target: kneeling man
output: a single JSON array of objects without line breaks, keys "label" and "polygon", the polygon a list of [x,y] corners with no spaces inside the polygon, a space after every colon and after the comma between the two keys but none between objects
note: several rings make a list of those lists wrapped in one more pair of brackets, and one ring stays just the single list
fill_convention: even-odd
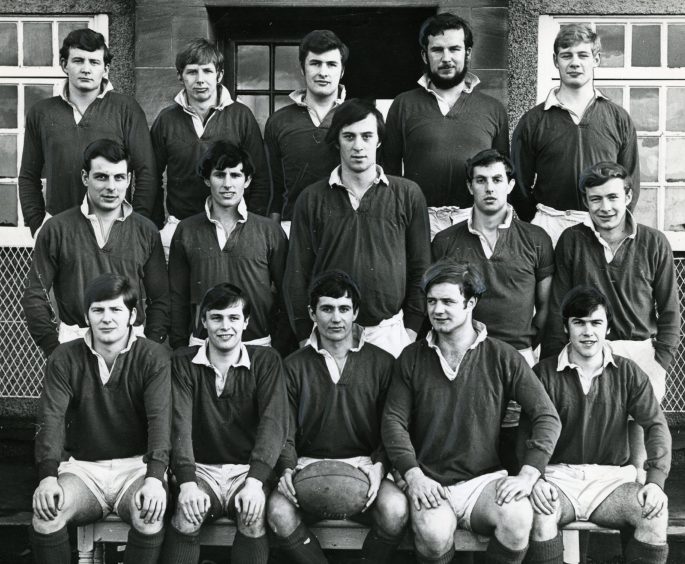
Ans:
[{"label": "kneeling man", "polygon": [[[606,337],[613,317],[607,298],[594,287],[581,286],[569,291],[562,305],[563,324],[570,341],[558,356],[545,359],[535,369],[559,413],[562,424],[562,431],[549,466],[535,486],[531,498],[535,512],[531,545],[541,557],[534,562],[562,563],[563,544],[557,528],[575,520],[585,520],[611,528],[633,527],[636,531],[625,547],[625,562],[661,564],[667,562],[667,498],[663,488],[671,465],[671,438],[666,421],[646,374],[632,360],[613,354]],[[629,464],[629,415],[645,430],[647,457],[644,467],[647,476],[645,485],[636,482],[636,468]]]},{"label": "kneeling man", "polygon": [[394,357],[378,347],[365,341],[363,328],[355,324],[361,299],[357,283],[343,271],[329,271],[316,278],[310,289],[309,315],[315,325],[306,346],[288,357],[285,362],[290,411],[289,439],[279,461],[284,470],[277,489],[269,498],[268,520],[277,537],[282,538],[282,547],[296,563],[307,564],[327,561],[317,540],[303,523],[303,519],[310,521],[299,508],[293,481],[295,472],[305,466],[323,459],[338,459],[357,467],[369,477],[370,486],[363,514],[352,518],[372,523],[362,549],[362,560],[372,563],[388,563],[403,535],[408,516],[407,501],[400,489],[391,481],[384,478],[389,466],[380,435],[381,415],[391,377]]},{"label": "kneeling man", "polygon": [[277,352],[269,347],[242,344],[241,339],[250,315],[250,304],[242,291],[232,284],[224,283],[209,289],[201,302],[200,317],[209,337],[202,345],[179,349],[172,357],[172,386],[174,405],[172,470],[179,488],[175,511],[163,547],[161,562],[165,564],[197,563],[200,555],[199,530],[204,520],[213,520],[225,514],[237,521],[237,530],[230,559],[235,564],[267,564],[269,549],[265,527],[264,510],[267,491],[274,482],[273,469],[285,443],[287,424],[287,402],[281,360]]},{"label": "kneeling man", "polygon": [[33,515],[31,537],[34,561],[39,564],[70,564],[71,556],[67,523],[93,523],[112,511],[131,524],[124,562],[131,564],[156,564],[164,534],[162,518],[166,508],[167,494],[163,480],[169,457],[171,398],[168,355],[162,346],[143,338],[137,338],[132,326],[136,319],[137,294],[126,278],[108,273],[95,278],[85,289],[83,306],[89,328],[84,337],[58,346],[48,360],[42,395],[35,446],[40,483],[33,496]]},{"label": "kneeling man", "polygon": [[[481,274],[469,264],[443,259],[430,267],[421,279],[432,329],[425,338],[407,347],[397,361],[382,420],[382,439],[391,462],[406,481],[417,555],[419,563],[449,563],[454,555],[453,538],[457,527],[492,536],[485,555],[487,563],[521,563],[526,553],[534,513],[527,498],[550,457],[560,431],[559,419],[542,386],[522,356],[510,345],[489,337],[485,326],[472,318],[473,309],[486,288]],[[531,435],[520,458],[522,468],[517,476],[507,476],[498,454],[500,427],[509,400],[516,400],[533,423]]]}]

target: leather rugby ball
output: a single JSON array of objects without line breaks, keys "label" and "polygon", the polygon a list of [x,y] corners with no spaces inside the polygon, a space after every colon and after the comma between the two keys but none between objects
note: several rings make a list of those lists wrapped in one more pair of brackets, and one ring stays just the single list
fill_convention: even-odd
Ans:
[{"label": "leather rugby ball", "polygon": [[324,519],[343,519],[361,512],[367,502],[367,495],[370,484],[368,477],[361,470],[347,463],[331,460],[324,460],[310,464],[295,474],[293,481],[300,507],[306,512]]}]

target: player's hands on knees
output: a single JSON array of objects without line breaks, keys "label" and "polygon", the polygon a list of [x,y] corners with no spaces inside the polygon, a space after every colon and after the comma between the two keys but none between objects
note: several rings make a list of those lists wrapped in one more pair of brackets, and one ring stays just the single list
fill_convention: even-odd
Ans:
[{"label": "player's hands on knees", "polygon": [[557,490],[553,485],[541,478],[539,478],[533,487],[530,498],[534,511],[539,514],[552,515],[557,511],[559,495]]},{"label": "player's hands on knees", "polygon": [[196,482],[186,482],[181,484],[178,499],[178,506],[181,510],[184,517],[191,524],[198,526],[202,524],[210,507],[210,500],[209,495],[200,489]]},{"label": "player's hands on knees", "polygon": [[365,512],[374,502],[377,496],[381,482],[385,474],[382,462],[378,462],[369,466],[359,466],[359,469],[369,478],[370,486],[367,495],[367,501],[362,512]]},{"label": "player's hands on knees", "polygon": [[265,496],[262,482],[254,478],[248,477],[243,487],[235,498],[235,506],[237,511],[240,515],[244,525],[249,526],[259,521],[263,516],[265,505]]},{"label": "player's hands on knees", "polygon": [[298,508],[299,504],[296,497],[296,491],[293,482],[293,478],[297,470],[298,469],[286,469],[280,479],[277,487],[279,492]]},{"label": "player's hands on knees", "polygon": [[638,501],[642,508],[642,518],[651,519],[656,517],[660,517],[667,508],[668,504],[668,500],[667,496],[660,486],[654,483],[649,483],[640,488],[637,494]]},{"label": "player's hands on knees", "polygon": [[39,519],[47,521],[54,520],[57,516],[58,512],[62,510],[64,503],[64,492],[62,488],[59,484],[56,477],[51,476],[42,479],[33,494],[32,507],[34,515]]},{"label": "player's hands on knees", "polygon": [[525,464],[517,476],[510,476],[499,481],[496,487],[495,502],[499,505],[513,501],[517,501],[526,497],[530,496],[534,485],[540,476],[540,472],[535,468]]},{"label": "player's hands on knees", "polygon": [[146,477],[142,486],[134,495],[134,500],[136,507],[140,512],[140,517],[145,523],[150,524],[156,521],[161,521],[165,512],[167,501],[167,493],[163,486],[162,481],[157,478],[151,477]]},{"label": "player's hands on knees", "polygon": [[446,496],[444,489],[438,482],[426,476],[419,467],[414,467],[407,471],[404,476],[407,483],[407,494],[417,510],[420,510],[422,504],[426,509],[439,507]]}]

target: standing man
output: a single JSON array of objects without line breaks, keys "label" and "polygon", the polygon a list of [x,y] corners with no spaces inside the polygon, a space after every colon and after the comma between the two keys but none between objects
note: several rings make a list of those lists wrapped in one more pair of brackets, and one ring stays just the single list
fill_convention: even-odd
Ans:
[{"label": "standing man", "polygon": [[[454,532],[457,527],[492,536],[485,555],[488,563],[521,563],[526,553],[533,515],[528,496],[548,461],[560,432],[559,419],[542,386],[524,360],[511,346],[488,336],[486,326],[473,319],[473,311],[486,286],[479,272],[468,264],[445,259],[434,264],[426,271],[421,284],[426,294],[428,315],[432,328],[426,338],[407,347],[398,360],[386,403],[382,425],[383,442],[391,462],[406,482],[406,493],[409,498],[417,557],[420,563],[449,564],[454,556]],[[500,426],[508,400],[519,402],[532,422],[532,437],[526,442],[518,475],[506,477],[498,453]]]},{"label": "standing man", "polygon": [[273,469],[286,440],[288,419],[286,394],[280,356],[271,348],[245,345],[241,342],[250,314],[250,305],[243,293],[235,286],[226,283],[210,288],[201,304],[200,316],[209,336],[203,344],[176,351],[172,359],[172,384],[174,405],[172,470],[178,485],[176,508],[165,539],[160,562],[164,564],[197,564],[200,554],[199,529],[206,519],[212,520],[226,514],[237,521],[237,531],[231,553],[231,562],[238,564],[266,564],[269,552],[265,523],[265,500],[274,482]]},{"label": "standing man", "polygon": [[268,153],[273,185],[270,213],[273,218],[284,222],[284,229],[289,232],[295,201],[304,188],[313,183],[329,176],[331,171],[339,164],[339,154],[325,140],[333,115],[333,110],[345,100],[345,88],[340,83],[349,54],[347,46],[330,30],[314,30],[303,38],[299,47],[299,59],[306,89],[293,91],[290,96],[294,103],[278,110],[268,119],[265,129],[265,141]]},{"label": "standing man", "polygon": [[640,178],[637,138],[635,127],[628,113],[622,108],[612,102],[594,87],[594,70],[600,63],[600,38],[586,24],[570,24],[562,27],[554,42],[554,63],[559,71],[560,86],[552,90],[545,101],[524,114],[517,125],[512,141],[512,156],[517,174],[517,189],[512,198],[516,211],[521,218],[544,228],[556,244],[562,231],[568,227],[584,221],[587,216],[586,207],[577,190],[579,175],[585,168],[601,161],[613,161],[625,167],[631,177],[633,188],[632,210],[638,202]]},{"label": "standing man", "polygon": [[[585,520],[609,528],[633,527],[634,532],[624,549],[625,563],[645,562],[665,564],[668,556],[667,533],[668,520],[667,497],[663,488],[671,466],[671,438],[664,415],[655,397],[647,376],[633,361],[614,354],[606,339],[612,319],[610,306],[605,296],[595,288],[579,286],[565,295],[560,316],[569,341],[559,355],[545,359],[535,369],[561,418],[562,431],[549,465],[535,486],[531,498],[535,512],[529,555],[537,555],[531,562],[562,564],[563,546],[559,528],[574,520]],[[632,417],[645,430],[647,451],[645,486],[636,482],[636,468],[629,465],[628,418]]]},{"label": "standing man", "polygon": [[252,307],[250,323],[243,336],[251,344],[270,345],[272,337],[278,337],[280,320],[280,330],[287,329],[287,318],[282,299],[282,285],[287,252],[287,237],[275,222],[247,211],[244,195],[256,173],[250,155],[243,149],[226,142],[215,142],[199,162],[198,171],[211,191],[203,212],[181,221],[172,240],[169,264],[169,280],[171,296],[171,328],[170,341],[173,348],[188,346],[191,334],[204,341],[202,324],[199,316],[200,304],[207,290],[221,282],[230,282],[243,290]]},{"label": "standing man", "polygon": [[169,458],[170,442],[171,396],[168,354],[160,345],[137,337],[132,329],[138,301],[135,289],[125,277],[109,273],[96,277],[85,287],[83,308],[89,328],[84,337],[60,346],[48,360],[42,393],[35,445],[36,460],[40,482],[33,495],[33,516],[30,534],[34,560],[38,564],[68,564],[72,561],[67,524],[93,523],[113,511],[130,525],[124,562],[131,564],[156,564],[164,536],[163,525],[167,494],[164,478]]},{"label": "standing man", "polygon": [[356,283],[343,271],[329,271],[317,277],[311,286],[309,312],[315,327],[305,347],[288,357],[285,362],[290,411],[289,438],[278,464],[283,471],[278,488],[269,498],[267,516],[270,526],[281,542],[281,547],[294,561],[302,564],[327,563],[326,559],[316,538],[302,521],[305,516],[299,507],[293,482],[294,474],[307,465],[325,459],[336,459],[356,467],[366,474],[370,483],[366,504],[361,514],[351,517],[373,525],[362,546],[362,561],[381,564],[389,562],[403,536],[408,517],[407,499],[399,488],[385,477],[390,468],[380,437],[381,417],[394,361],[393,356],[364,340],[364,329],[355,324],[361,297]]},{"label": "standing man", "polygon": [[[505,342],[517,349],[531,368],[537,363],[534,353],[542,337],[548,310],[548,301],[554,267],[554,252],[550,238],[541,228],[521,221],[514,216],[512,207],[507,203],[507,197],[514,187],[513,169],[508,158],[494,149],[486,149],[468,160],[466,166],[467,186],[475,201],[470,216],[466,221],[440,232],[432,242],[433,261],[446,257],[469,262],[483,274],[488,291],[477,303],[473,313],[474,317],[487,326],[489,335]],[[521,406],[510,404],[504,419],[500,442],[503,448],[500,454],[505,467],[511,474],[518,471],[515,455],[516,434]]]},{"label": "standing man", "polygon": [[[176,57],[176,69],[183,88],[174,99],[174,103],[161,111],[152,126],[151,133],[157,166],[156,173],[157,186],[155,212],[155,221],[160,225],[164,223],[164,203],[166,199],[167,221],[161,235],[167,256],[173,233],[179,221],[202,212],[209,193],[208,187],[197,173],[197,164],[212,143],[222,140],[242,147],[252,156],[256,170],[247,204],[251,212],[266,216],[270,193],[270,183],[267,163],[259,127],[250,109],[242,103],[232,100],[229,91],[222,83],[224,68],[224,56],[217,46],[204,39],[197,39],[190,42]],[[166,198],[161,177],[166,169]]]},{"label": "standing man", "polygon": [[419,184],[427,200],[431,224],[431,239],[441,230],[466,219],[473,200],[467,189],[464,171],[466,159],[484,149],[493,148],[506,155],[509,148],[508,120],[505,108],[499,101],[475,89],[479,82],[479,78],[467,70],[473,46],[473,32],[464,20],[450,13],[442,13],[431,17],[424,22],[419,33],[419,42],[426,72],[418,81],[419,87],[397,96],[390,107],[387,120],[387,133],[384,145],[383,163],[390,174],[403,175]]},{"label": "standing man", "polygon": [[[20,201],[25,223],[34,235],[46,218],[78,205],[83,199],[85,191],[81,182],[81,167],[84,149],[92,142],[102,137],[121,143],[131,156],[132,171],[135,175],[135,186],[133,204],[136,210],[147,217],[151,216],[155,194],[154,171],[154,157],[145,115],[133,97],[114,92],[108,78],[109,66],[112,58],[102,34],[89,29],[77,29],[67,35],[60,50],[60,64],[67,77],[62,94],[39,102],[28,111],[19,182]],[[44,170],[46,177],[46,193],[43,199],[41,179]]]},{"label": "standing man", "polygon": [[[601,162],[583,171],[579,182],[580,198],[587,207],[589,216],[584,222],[562,232],[555,253],[556,269],[552,284],[548,325],[543,342],[542,358],[558,355],[566,341],[560,313],[562,300],[569,290],[578,285],[594,286],[606,296],[614,315],[610,343],[614,353],[632,359],[647,374],[659,403],[665,395],[665,376],[679,342],[680,318],[675,271],[672,252],[666,237],[658,230],[636,223],[628,208],[632,198],[631,175],[622,165],[610,162]],[[632,462],[640,469],[646,455],[641,437],[641,428],[633,424],[631,435]]]},{"label": "standing man", "polygon": [[386,176],[381,167],[376,164],[376,152],[384,137],[384,122],[381,114],[372,104],[355,99],[342,104],[336,111],[325,141],[339,150],[341,164],[335,168],[328,179],[319,181],[309,187],[301,194],[295,207],[284,285],[290,320],[302,347],[311,333],[312,322],[308,312],[308,288],[313,277],[327,270],[338,269],[348,273],[358,282],[363,299],[359,312],[359,323],[366,328],[365,339],[397,357],[405,345],[414,340],[424,318],[424,306],[419,283],[430,257],[428,221],[424,197],[416,184],[406,179]]},{"label": "standing man", "polygon": [[[169,301],[168,282],[159,234],[152,223],[132,210],[125,197],[131,178],[128,155],[123,147],[114,141],[102,139],[89,144],[83,155],[81,181],[87,190],[82,204],[60,213],[46,222],[37,237],[31,266],[21,301],[29,331],[34,340],[48,356],[60,343],[83,336],[87,329],[83,311],[84,289],[87,283],[100,274],[111,272],[125,276],[134,287],[139,300],[135,308],[134,331],[141,335],[145,322],[145,336],[160,343],[166,338],[169,324]],[[58,311],[53,310],[49,295],[50,289],[54,290]]]}]

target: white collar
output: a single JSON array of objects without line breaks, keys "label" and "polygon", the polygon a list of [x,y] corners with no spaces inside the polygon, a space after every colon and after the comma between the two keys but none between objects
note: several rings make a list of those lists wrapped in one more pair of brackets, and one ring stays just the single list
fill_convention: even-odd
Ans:
[{"label": "white collar", "polygon": [[[456,378],[461,362],[453,371],[446,359],[444,357],[437,343],[437,339],[432,329],[430,330],[426,337],[426,341],[429,347],[433,349],[436,353],[440,362],[443,372],[448,379],[452,381]],[[471,346],[466,350],[473,350],[486,339],[488,335],[486,326],[482,323],[476,320],[472,320],[473,327],[477,334],[477,337]]]},{"label": "white collar", "polygon": [[[470,72],[467,72],[463,81],[463,87],[462,92],[467,93],[471,93],[476,86],[480,83],[480,79],[474,74]],[[432,84],[427,74],[423,74],[416,82],[421,86],[428,92],[435,95],[439,95],[431,88]]]},{"label": "white collar", "polygon": [[[237,212],[239,216],[238,223],[245,223],[248,218],[248,212],[246,204],[244,198],[242,198],[237,207]],[[207,217],[209,221],[216,224],[219,221],[212,217],[213,205],[212,199],[210,195],[205,202],[205,212]]]},{"label": "white collar", "polygon": [[[222,84],[217,88],[218,100],[218,104],[212,107],[212,109],[219,110],[223,110],[231,104],[233,103],[230,93],[226,87]],[[174,101],[179,105],[187,112],[193,114],[197,114],[188,101],[185,89],[183,89],[175,96]]]},{"label": "white collar", "polygon": [[[289,94],[289,98],[297,105],[302,107],[309,108],[308,104],[306,102],[306,94],[307,92],[305,88],[295,90]],[[341,104],[345,101],[346,97],[346,90],[344,85],[340,84],[338,88],[338,96],[334,102],[333,106],[334,108]]]},{"label": "white collar", "polygon": [[[345,187],[341,177],[342,166],[338,165],[332,172],[329,178],[329,185],[332,189],[335,186]],[[373,182],[374,185],[382,184],[388,186],[389,182],[384,172],[382,167],[380,165],[376,165],[376,169],[377,173],[376,177]]]},{"label": "white collar", "polygon": [[[508,203],[506,204],[507,210],[505,217],[503,222],[496,227],[499,229],[506,229],[510,227],[513,219],[513,207]],[[480,233],[474,228],[473,223],[473,218],[475,210],[475,206],[472,208],[467,220],[467,226],[469,231],[474,234],[479,235]]]},{"label": "white collar", "polygon": [[[93,348],[93,341],[92,330],[88,328],[83,338],[85,343],[90,351],[95,355],[100,358],[102,356]],[[134,343],[138,338],[136,334],[132,329],[132,327],[129,327],[129,336],[127,340],[126,345],[118,354],[117,356],[129,351]]]},{"label": "white collar", "polygon": [[[195,356],[191,361],[194,364],[205,366],[211,368],[216,371],[216,367],[211,362],[208,356],[208,351],[209,339],[205,339],[204,345],[200,346]],[[241,341],[240,346],[240,352],[236,361],[230,365],[233,367],[239,367],[241,366],[250,369],[251,365],[249,355],[245,346]]]},{"label": "white collar", "polygon": [[[84,217],[85,217],[91,221],[97,221],[98,219],[96,214],[91,212],[87,194],[86,194],[80,206],[80,210]],[[122,212],[121,216],[117,217],[116,221],[123,221],[127,218],[133,213],[133,209],[131,205],[124,199],[121,206]]]},{"label": "white collar", "polygon": [[[570,347],[570,343],[568,343],[559,354],[557,364],[557,372],[561,372],[568,368],[575,369],[582,371],[579,366],[571,361],[569,355]],[[597,370],[600,374],[610,363],[616,366],[616,362],[614,361],[612,351],[609,342],[605,341],[602,351],[603,353],[603,361],[601,370]]]},{"label": "white collar", "polygon": [[[545,101],[544,106],[544,110],[548,110],[552,107],[558,107],[569,111],[568,107],[567,107],[559,100],[557,95],[560,88],[556,87],[551,89]],[[594,100],[601,98],[608,99],[602,92],[597,89],[594,89]]]},{"label": "white collar", "polygon": [[[113,91],[113,85],[107,78],[103,78],[101,83],[100,92],[96,98],[103,99],[108,92]],[[61,91],[60,96],[64,101],[73,106],[73,104],[69,98],[69,82],[67,78]]]},{"label": "white collar", "polygon": [[[349,349],[349,352],[357,352],[362,348],[365,343],[364,328],[354,322],[352,329],[353,344],[355,341],[358,346],[354,346]],[[305,345],[309,345],[318,353],[323,355],[330,354],[327,350],[320,346],[320,336],[317,327],[315,323],[310,336]]]}]

